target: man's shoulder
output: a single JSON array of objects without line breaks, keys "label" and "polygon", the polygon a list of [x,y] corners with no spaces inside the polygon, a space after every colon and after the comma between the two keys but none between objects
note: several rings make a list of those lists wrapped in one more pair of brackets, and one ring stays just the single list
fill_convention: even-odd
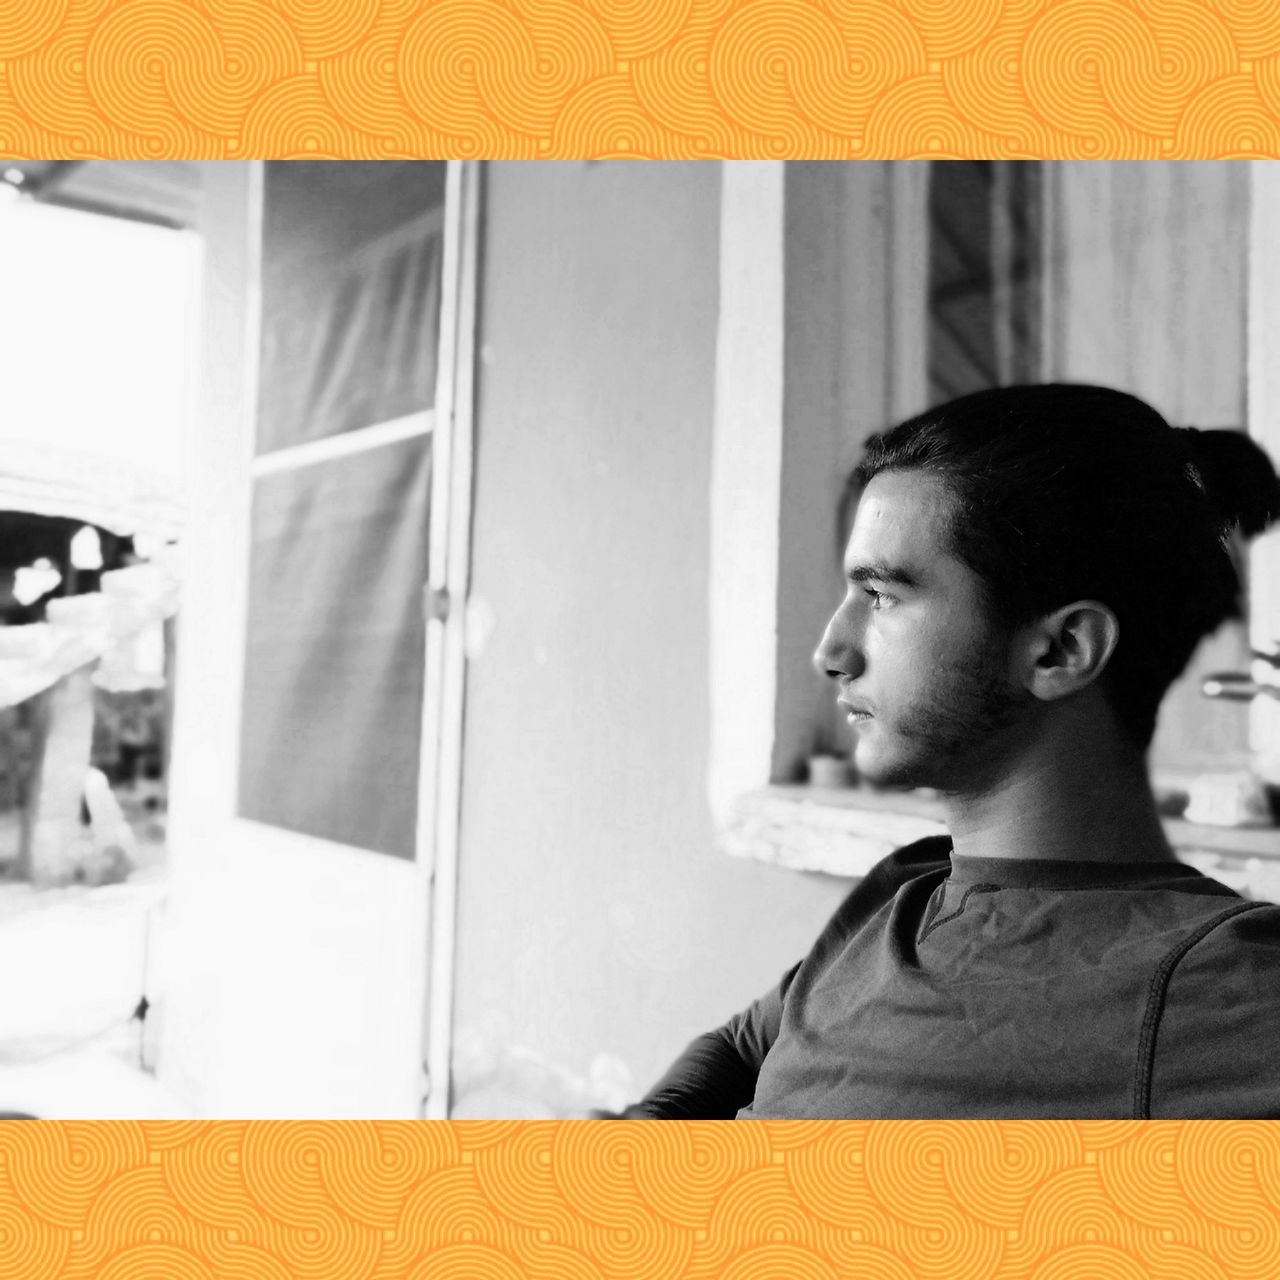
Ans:
[{"label": "man's shoulder", "polygon": [[1219,1018],[1227,1008],[1249,1007],[1256,1016],[1265,1013],[1280,1033],[1280,905],[1259,901],[1220,899],[1221,907],[1206,916],[1163,957],[1152,993],[1158,1000],[1160,987],[1164,987],[1164,1000],[1170,1007],[1189,1007]]},{"label": "man's shoulder", "polygon": [[1280,1118],[1280,1080],[1273,1047],[1280,1041],[1280,905],[1240,900],[1225,904],[1172,949],[1152,977],[1146,1021],[1152,1032],[1145,1040],[1144,1064],[1149,1082],[1150,1115],[1171,1118]]},{"label": "man's shoulder", "polygon": [[922,838],[895,850],[877,864],[869,875],[882,875],[886,878],[901,883],[934,870],[949,869],[952,841],[949,835],[941,834]]},{"label": "man's shoulder", "polygon": [[1245,961],[1251,964],[1280,967],[1280,905],[1267,901],[1250,900],[1237,897],[1234,901],[1223,899],[1221,904],[1185,942],[1182,949],[1186,952],[1182,964],[1206,966],[1229,964]]},{"label": "man's shoulder", "polygon": [[[922,839],[896,849],[876,863],[851,889],[822,930],[804,961],[787,977],[796,979],[802,988],[816,981],[825,968],[843,953],[850,940],[868,926],[889,903],[893,902],[901,891],[922,878],[941,880],[950,870],[951,841],[949,836],[936,836]],[[923,914],[924,904],[922,900],[916,907]]]},{"label": "man's shoulder", "polygon": [[854,886],[831,922],[837,930],[847,929],[851,919],[867,916],[882,904],[892,899],[908,884],[923,877],[949,874],[952,844],[949,835],[927,837],[898,848],[877,862]]}]

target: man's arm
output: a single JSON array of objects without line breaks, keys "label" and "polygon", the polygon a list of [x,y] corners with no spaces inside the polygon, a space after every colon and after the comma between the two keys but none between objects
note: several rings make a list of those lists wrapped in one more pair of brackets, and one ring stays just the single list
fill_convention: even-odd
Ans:
[{"label": "man's arm", "polygon": [[[800,963],[788,970],[776,988],[717,1029],[696,1038],[643,1099],[620,1113],[622,1118],[683,1119],[729,1119],[754,1101],[756,1083],[763,1061],[779,1035],[784,1003]],[[901,848],[879,862],[851,891],[821,933],[808,959],[820,967],[907,882],[930,872],[940,881],[949,870],[950,836],[930,836]]]},{"label": "man's arm", "polygon": [[620,1113],[626,1119],[730,1119],[753,1101],[759,1068],[778,1034],[786,991],[799,965],[786,972],[778,986],[717,1029],[695,1038],[642,1100]]}]

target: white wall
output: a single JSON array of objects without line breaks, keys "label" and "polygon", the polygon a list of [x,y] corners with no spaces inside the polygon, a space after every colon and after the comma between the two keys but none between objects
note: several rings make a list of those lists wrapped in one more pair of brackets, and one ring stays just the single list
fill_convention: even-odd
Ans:
[{"label": "white wall", "polygon": [[757,996],[806,950],[846,887],[842,883],[738,862],[717,853],[707,804],[709,495],[718,292],[719,166],[708,164],[512,164],[488,165],[482,286],[472,590],[493,608],[497,629],[469,671],[463,780],[455,1062],[455,1115],[547,1115],[637,1096],[687,1042]]}]

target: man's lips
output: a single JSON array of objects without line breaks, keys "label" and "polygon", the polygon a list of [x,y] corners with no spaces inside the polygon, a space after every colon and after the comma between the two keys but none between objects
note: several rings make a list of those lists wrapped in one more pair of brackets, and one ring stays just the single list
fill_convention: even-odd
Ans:
[{"label": "man's lips", "polygon": [[867,708],[841,698],[837,700],[839,705],[845,710],[849,718],[869,718],[872,714]]}]

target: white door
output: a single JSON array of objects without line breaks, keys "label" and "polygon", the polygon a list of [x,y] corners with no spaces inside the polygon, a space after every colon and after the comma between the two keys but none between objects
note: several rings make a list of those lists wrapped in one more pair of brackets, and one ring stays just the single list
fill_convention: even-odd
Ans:
[{"label": "white door", "polygon": [[192,471],[195,528],[188,542],[188,592],[179,623],[172,819],[174,872],[160,1071],[207,1115],[407,1116],[447,1106],[446,1087],[432,1090],[427,1057],[446,1063],[462,680],[462,617],[445,602],[465,599],[470,490],[470,358],[474,292],[476,168],[432,162],[204,165],[206,268],[203,415]]}]

